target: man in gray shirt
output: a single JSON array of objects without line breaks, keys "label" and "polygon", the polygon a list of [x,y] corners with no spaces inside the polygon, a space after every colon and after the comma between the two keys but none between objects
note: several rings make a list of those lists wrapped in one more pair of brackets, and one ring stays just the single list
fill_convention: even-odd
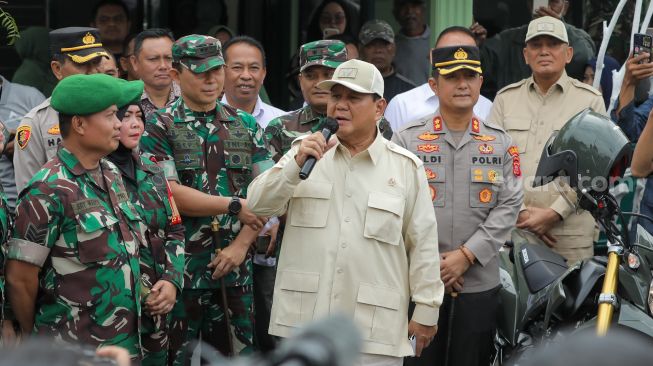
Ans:
[{"label": "man in gray shirt", "polygon": [[[45,98],[43,94],[33,87],[12,83],[0,75],[0,120],[6,127],[10,134],[15,134],[17,128],[22,118],[33,108],[43,102]],[[7,196],[9,209],[13,213],[15,206],[17,194],[12,158],[13,156],[14,142],[6,140],[8,142],[4,152],[0,157],[0,182]]]},{"label": "man in gray shirt", "polygon": [[428,81],[430,70],[429,62],[430,40],[430,34],[431,30],[425,22],[426,8],[424,0],[394,0],[393,15],[402,28],[395,34],[396,54],[394,61],[398,73],[403,75],[417,85],[420,85]]}]

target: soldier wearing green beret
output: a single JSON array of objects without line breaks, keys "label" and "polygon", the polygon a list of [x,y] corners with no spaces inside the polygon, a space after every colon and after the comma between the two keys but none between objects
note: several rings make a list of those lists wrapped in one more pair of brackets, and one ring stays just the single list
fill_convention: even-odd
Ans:
[{"label": "soldier wearing green beret", "polygon": [[[164,170],[180,212],[186,230],[184,282],[184,289],[172,312],[170,336],[170,359],[179,365],[188,361],[187,345],[201,334],[202,339],[226,354],[230,352],[227,334],[233,332],[234,351],[241,354],[252,350],[253,338],[252,260],[249,249],[263,225],[263,221],[251,213],[245,204],[248,183],[261,172],[272,166],[272,162],[263,142],[262,133],[253,117],[245,112],[231,108],[217,101],[224,83],[225,74],[221,47],[218,40],[210,36],[190,35],[179,39],[173,45],[173,79],[179,83],[182,97],[168,107],[156,112],[148,119],[141,143],[141,150],[154,156]],[[223,282],[232,323],[227,330],[222,302],[220,282]],[[219,223],[218,238],[214,241],[211,225],[214,219]]]},{"label": "soldier wearing green beret", "polygon": [[116,165],[120,171],[131,202],[136,203],[135,207],[143,220],[145,231],[143,235],[146,241],[141,243],[139,254],[141,270],[141,287],[143,298],[144,311],[142,315],[140,329],[143,358],[142,365],[167,365],[169,314],[183,285],[184,251],[184,227],[161,168],[148,158],[138,154],[137,149],[144,127],[144,112],[139,102],[143,91],[142,81],[129,82],[121,80],[125,93],[125,98],[118,103],[117,117],[121,120],[120,141],[117,150],[108,155],[107,159]]},{"label": "soldier wearing green beret", "polygon": [[13,236],[8,243],[6,278],[13,311],[23,333],[50,336],[59,342],[97,346],[116,345],[127,349],[134,360],[140,358],[138,326],[141,309],[138,246],[145,241],[140,216],[125,187],[117,167],[103,158],[118,147],[121,122],[116,117],[117,103],[124,98],[119,80],[104,74],[70,76],[61,81],[53,91],[51,105],[59,114],[60,129],[63,140],[57,155],[38,171],[19,195]]}]

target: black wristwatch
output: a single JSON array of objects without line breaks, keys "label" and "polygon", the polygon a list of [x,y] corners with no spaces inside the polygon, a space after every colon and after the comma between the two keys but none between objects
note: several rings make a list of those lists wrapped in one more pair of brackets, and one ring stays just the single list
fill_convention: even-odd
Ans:
[{"label": "black wristwatch", "polygon": [[237,196],[233,196],[228,206],[228,212],[230,216],[237,216],[240,212],[242,208],[242,205],[239,197]]}]

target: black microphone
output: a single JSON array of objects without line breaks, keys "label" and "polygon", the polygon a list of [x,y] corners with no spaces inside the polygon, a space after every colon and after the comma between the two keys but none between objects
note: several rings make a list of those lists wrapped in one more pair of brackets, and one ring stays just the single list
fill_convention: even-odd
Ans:
[{"label": "black microphone", "polygon": [[[332,135],[335,134],[339,127],[337,120],[327,116],[323,130],[321,131],[327,143]],[[316,158],[310,155],[305,161],[303,165],[299,174],[300,179],[304,180],[308,178],[314,167],[316,162]]]}]

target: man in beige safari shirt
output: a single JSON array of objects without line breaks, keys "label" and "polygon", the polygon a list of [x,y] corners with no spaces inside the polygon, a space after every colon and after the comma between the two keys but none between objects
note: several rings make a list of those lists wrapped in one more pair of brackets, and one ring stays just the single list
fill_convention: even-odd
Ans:
[{"label": "man in beige safari shirt", "polygon": [[565,71],[565,66],[572,59],[573,49],[569,46],[567,33],[563,23],[554,17],[545,16],[531,21],[526,37],[526,46],[523,51],[526,62],[534,73],[531,77],[507,86],[498,93],[488,120],[501,126],[508,132],[519,149],[525,188],[524,204],[518,218],[517,227],[529,231],[571,262],[592,256],[595,233],[594,221],[588,212],[575,210],[575,196],[569,190],[563,197],[561,185],[554,182],[542,187],[532,188],[533,179],[544,146],[553,132],[560,129],[572,117],[588,107],[599,113],[606,114],[601,92],[568,76]]},{"label": "man in beige safari shirt", "polygon": [[[291,149],[274,167],[253,181],[248,189],[248,205],[257,215],[276,216],[288,214],[278,268],[269,333],[280,336],[289,336],[299,325],[335,312],[343,312],[353,317],[363,336],[362,365],[402,365],[402,357],[414,354],[407,337],[415,334],[417,355],[434,338],[444,289],[439,274],[439,256],[437,246],[437,226],[423,164],[416,156],[382,137],[375,126],[385,110],[382,76],[372,64],[357,60],[350,60],[337,67],[332,79],[321,82],[318,86],[331,91],[326,114],[339,122],[338,134],[327,143],[320,132],[297,139]],[[297,176],[308,155],[319,158],[311,175],[304,182]],[[407,318],[408,304],[411,299],[417,304],[410,323]]]}]

